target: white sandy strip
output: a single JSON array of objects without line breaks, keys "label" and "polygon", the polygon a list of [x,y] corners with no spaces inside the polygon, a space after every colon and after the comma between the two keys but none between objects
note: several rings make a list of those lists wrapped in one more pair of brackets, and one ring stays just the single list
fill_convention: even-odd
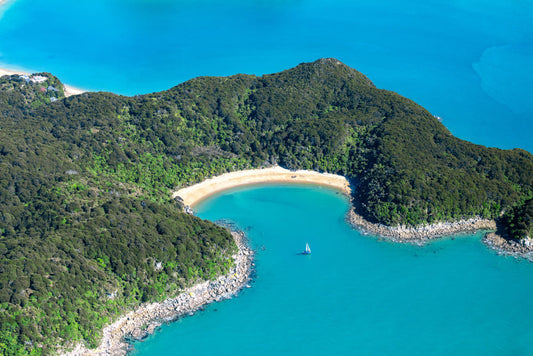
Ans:
[{"label": "white sandy strip", "polygon": [[[64,92],[66,97],[67,97],[84,93],[87,91],[77,88],[64,84]],[[14,75],[18,74],[23,75],[29,75],[32,73],[28,73],[24,71],[19,70],[15,70],[3,68],[0,68],[0,77],[6,75]],[[0,1],[0,6],[2,5],[1,0]]]},{"label": "white sandy strip", "polygon": [[64,92],[66,97],[71,97],[69,96],[78,95],[86,92],[88,91],[79,88],[73,87],[69,85],[64,84]]},{"label": "white sandy strip", "polygon": [[29,74],[25,72],[20,70],[13,70],[4,68],[0,68],[0,76],[8,75],[23,74],[27,75]]},{"label": "white sandy strip", "polygon": [[181,189],[173,193],[172,198],[180,196],[185,205],[192,206],[200,201],[213,194],[233,187],[263,183],[303,183],[323,185],[333,187],[338,189],[349,195],[351,190],[349,181],[343,176],[326,173],[320,173],[313,171],[303,170],[293,171],[277,166],[269,168],[257,169],[239,171],[223,174],[186,188]]}]

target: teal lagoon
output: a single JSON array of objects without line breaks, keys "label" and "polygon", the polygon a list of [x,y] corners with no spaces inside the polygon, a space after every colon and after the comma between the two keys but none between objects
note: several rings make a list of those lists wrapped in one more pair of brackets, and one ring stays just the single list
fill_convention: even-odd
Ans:
[{"label": "teal lagoon", "polygon": [[[135,343],[134,355],[256,354],[260,355],[289,354],[322,355],[326,354],[455,355],[489,354],[494,355],[533,355],[533,263],[497,255],[481,243],[482,233],[438,240],[423,246],[397,244],[359,233],[346,224],[344,217],[349,208],[349,200],[337,191],[323,187],[292,185],[265,185],[229,190],[208,198],[196,207],[199,217],[211,220],[229,219],[245,230],[256,253],[256,266],[251,289],[243,289],[236,298],[210,305],[203,311],[163,327],[144,342]],[[313,251],[311,256],[299,255],[308,241]]]},{"label": "teal lagoon", "polygon": [[0,66],[55,73],[67,84],[91,90],[103,90],[132,95],[164,90],[194,77],[209,75],[224,76],[238,73],[261,74],[276,72],[323,57],[334,57],[366,74],[378,87],[392,90],[412,99],[443,119],[443,123],[457,136],[481,144],[502,148],[523,148],[533,152],[533,100],[533,0],[384,0],[380,1],[362,0],[249,0],[11,0],[0,9]]}]

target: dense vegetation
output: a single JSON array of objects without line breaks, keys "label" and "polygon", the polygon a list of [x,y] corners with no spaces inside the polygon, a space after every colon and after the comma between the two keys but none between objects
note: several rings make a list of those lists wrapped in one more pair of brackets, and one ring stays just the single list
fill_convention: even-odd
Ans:
[{"label": "dense vegetation", "polygon": [[533,183],[533,156],[522,150],[505,151],[471,144],[453,137],[439,121],[417,104],[392,92],[377,89],[365,76],[331,58],[301,65],[287,71],[261,77],[238,75],[225,78],[201,77],[163,92],[129,98],[108,93],[89,93],[50,102],[50,92],[41,88],[60,87],[56,78],[47,74],[47,83],[29,83],[17,76],[0,78],[0,351],[5,354],[50,352],[55,344],[84,339],[92,346],[98,341],[98,329],[116,315],[141,302],[161,299],[198,278],[211,278],[227,269],[234,246],[228,232],[211,223],[182,213],[179,203],[169,199],[171,191],[223,172],[271,164],[344,174],[355,182],[357,208],[367,219],[391,225],[424,223],[479,215],[495,219],[506,210],[518,238],[531,227],[531,203]]},{"label": "dense vegetation", "polygon": [[[95,129],[88,128],[85,133],[75,127],[72,138],[56,120],[35,108],[45,103],[40,89],[44,84],[26,84],[17,77],[1,79],[0,106],[1,110],[0,141],[0,355],[10,355],[50,353],[55,344],[85,339],[89,345],[96,345],[100,328],[115,316],[142,302],[162,299],[197,279],[208,279],[228,270],[235,247],[227,231],[213,224],[182,213],[176,202],[170,200],[167,190],[162,194],[143,189],[142,184],[113,183],[103,172],[101,157],[108,144],[106,137],[99,137]],[[97,104],[88,106],[98,112]],[[103,105],[101,114],[108,113]]]},{"label": "dense vegetation", "polygon": [[515,206],[506,211],[503,217],[504,226],[506,226],[507,233],[510,237],[515,239],[519,239],[523,237],[528,237],[533,238],[533,199],[528,199],[523,203]]}]

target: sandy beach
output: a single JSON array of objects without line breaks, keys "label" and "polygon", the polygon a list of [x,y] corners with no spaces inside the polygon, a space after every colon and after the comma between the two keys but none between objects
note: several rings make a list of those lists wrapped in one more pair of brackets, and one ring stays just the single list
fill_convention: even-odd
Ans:
[{"label": "sandy beach", "polygon": [[[64,84],[64,92],[66,97],[67,97],[84,93],[87,91],[77,88]],[[15,74],[23,75],[27,75],[31,74],[24,71],[18,70],[13,70],[4,68],[0,68],[0,77],[6,75],[17,75]],[[0,6],[3,4],[1,0],[0,1]],[[8,1],[10,0],[5,0],[4,3]]]},{"label": "sandy beach", "polygon": [[239,171],[223,174],[186,188],[181,189],[173,193],[172,198],[180,197],[186,206],[192,206],[202,200],[215,193],[234,187],[264,183],[297,183],[314,184],[328,186],[341,190],[344,194],[351,195],[351,190],[350,183],[345,177],[338,175],[305,170],[292,171],[278,166],[268,168],[247,170]]}]

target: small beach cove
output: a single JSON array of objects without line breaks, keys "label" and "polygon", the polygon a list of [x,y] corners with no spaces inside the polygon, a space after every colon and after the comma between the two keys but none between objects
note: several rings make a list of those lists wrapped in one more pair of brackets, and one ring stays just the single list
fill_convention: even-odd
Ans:
[{"label": "small beach cove", "polygon": [[[533,253],[533,246],[507,241],[500,236],[501,232],[497,231],[496,221],[479,217],[473,217],[456,221],[446,221],[414,227],[410,226],[389,226],[372,223],[357,213],[355,207],[351,206],[346,216],[347,223],[366,234],[366,233],[400,243],[411,243],[420,245],[432,240],[447,236],[463,235],[480,231],[490,231],[483,240],[489,247],[503,254],[531,259],[531,253]],[[304,170],[290,170],[277,166],[258,169],[252,169],[227,173],[211,178],[199,183],[179,190],[173,193],[172,198],[181,200],[187,212],[193,212],[193,206],[215,194],[226,190],[248,185],[275,184],[307,184],[325,186],[335,189],[351,199],[353,188],[352,183],[345,177],[340,175]]]},{"label": "small beach cove", "polygon": [[[208,303],[233,297],[245,286],[250,287],[248,283],[252,269],[254,252],[249,248],[245,233],[241,230],[232,232],[239,251],[234,257],[235,265],[226,276],[221,276],[214,281],[201,282],[188,288],[176,297],[168,299],[161,303],[144,304],[105,327],[100,345],[95,349],[89,349],[79,343],[72,350],[62,355],[68,356],[110,354],[117,355],[125,355],[131,348],[129,343],[138,340],[142,340],[158,329],[162,324],[172,322],[183,316],[192,315]],[[342,176],[311,171],[291,171],[277,166],[268,168],[233,172],[212,178],[174,193],[173,198],[179,197],[186,206],[186,211],[192,212],[191,206],[218,192],[225,191],[232,188],[256,184],[272,184],[295,183],[330,187],[339,191],[348,196],[351,192],[350,184],[348,180]]]},{"label": "small beach cove", "polygon": [[[135,343],[134,355],[166,354],[171,355],[255,353],[260,355],[305,353],[312,354],[336,353],[341,354],[366,353],[411,354],[465,354],[483,352],[530,352],[531,323],[529,319],[533,306],[529,299],[532,266],[529,262],[498,256],[481,243],[482,233],[470,234],[468,238],[454,239],[447,237],[432,241],[422,246],[392,243],[385,239],[368,238],[346,224],[344,217],[350,207],[348,199],[337,190],[325,187],[282,183],[263,186],[243,186],[220,192],[194,206],[196,213],[202,218],[214,221],[223,218],[233,221],[246,233],[256,254],[255,258],[256,270],[252,288],[243,290],[237,298],[209,305],[203,312],[164,326],[143,342]],[[311,256],[298,255],[308,241],[313,251]],[[521,312],[506,301],[516,296]],[[511,331],[506,325],[517,326]]]},{"label": "small beach cove", "polygon": [[[258,241],[253,232],[256,228],[258,223],[243,226],[239,218],[221,215],[217,217],[204,215],[203,211],[209,210],[210,202],[220,196],[232,200],[233,193],[239,194],[243,191],[289,189],[301,190],[305,196],[305,189],[312,191],[317,190],[341,200],[348,211],[338,211],[334,217],[335,211],[322,206],[322,198],[310,205],[295,199],[287,211],[287,218],[299,213],[290,211],[293,205],[315,206],[321,214],[327,215],[359,237],[367,239],[360,231],[376,235],[381,235],[384,239],[368,239],[379,242],[384,241],[407,242],[406,248],[396,244],[389,244],[403,252],[405,248],[415,250],[415,256],[427,249],[433,250],[436,255],[435,244],[453,244],[458,242],[446,237],[437,243],[433,242],[427,246],[418,246],[438,237],[463,233],[463,236],[470,236],[477,230],[491,229],[493,222],[477,219],[455,223],[443,223],[418,229],[392,228],[371,224],[358,216],[350,206],[349,197],[351,193],[350,181],[341,176],[308,171],[292,171],[277,167],[228,173],[205,181],[174,193],[174,199],[179,196],[186,206],[192,205],[199,216],[213,221],[228,218],[232,221],[251,238],[251,251],[243,242],[244,233],[236,235],[241,257],[237,260],[236,269],[227,276],[209,284],[203,283],[194,286],[176,298],[160,303],[144,305],[113,323],[105,329],[103,342],[97,350],[89,350],[78,347],[69,355],[86,355],[103,353],[124,354],[130,349],[126,340],[140,340],[148,337],[147,341],[156,336],[149,336],[163,324],[178,320],[170,325],[185,323],[194,318],[177,319],[201,308],[207,303],[224,299],[237,293],[243,286],[247,285],[252,261],[252,249],[261,254],[268,250],[265,243]],[[270,201],[276,202],[285,198],[283,194],[276,193],[269,196]],[[487,253],[488,249],[480,243],[481,238],[469,239],[468,244],[476,243]],[[291,256],[295,255],[302,250],[305,245],[299,246],[293,245]],[[291,221],[279,225],[288,229],[296,229],[292,226],[296,221]],[[264,208],[248,207],[244,212],[260,211]],[[269,213],[265,211],[264,218],[266,222],[270,221]],[[322,226],[308,223],[318,231]],[[218,309],[214,306],[208,306],[207,310]],[[352,230],[347,222],[359,230]],[[282,205],[278,210],[288,209]],[[482,232],[474,236],[483,236]],[[307,242],[301,239],[300,244]],[[221,284],[219,280],[227,281]],[[283,235],[284,231],[277,231]]]}]

